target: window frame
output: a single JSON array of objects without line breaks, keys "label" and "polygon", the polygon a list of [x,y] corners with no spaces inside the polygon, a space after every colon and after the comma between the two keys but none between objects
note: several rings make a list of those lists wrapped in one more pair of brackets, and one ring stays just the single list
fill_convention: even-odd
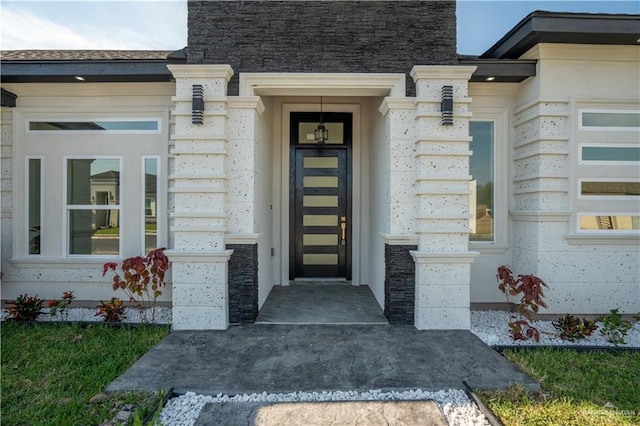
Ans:
[{"label": "window frame", "polygon": [[[509,234],[508,198],[509,186],[508,145],[508,108],[480,108],[472,110],[473,116],[469,121],[475,121],[492,122],[494,126],[493,133],[494,137],[493,144],[493,235],[493,241],[469,240],[469,249],[482,252],[497,252],[501,253],[507,250],[509,246],[508,240]],[[469,205],[471,209],[471,199]]]},{"label": "window frame", "polygon": [[613,147],[636,148],[640,147],[638,140],[639,127],[583,126],[583,112],[622,113],[640,113],[637,99],[589,99],[573,98],[572,103],[573,132],[571,154],[573,158],[570,189],[571,203],[571,216],[569,232],[565,237],[570,244],[592,243],[609,244],[613,243],[628,244],[636,243],[640,237],[640,230],[593,229],[589,230],[581,230],[581,217],[586,216],[632,216],[637,215],[638,196],[630,196],[582,195],[582,182],[635,182],[640,180],[640,161],[595,161],[582,159],[582,147]]},{"label": "window frame", "polygon": [[[63,117],[55,119],[47,118],[32,117],[25,119],[25,134],[40,134],[44,135],[49,134],[115,134],[160,134],[162,130],[163,121],[161,117],[129,117],[125,118],[115,117],[89,116],[84,116],[80,118],[68,117]],[[142,121],[157,122],[156,130],[125,129],[111,130],[81,130],[71,129],[31,130],[30,122],[57,122],[62,123],[89,122],[137,122]]]},{"label": "window frame", "polygon": [[581,131],[620,131],[624,132],[631,131],[636,131],[640,130],[640,127],[631,126],[627,127],[615,126],[586,126],[583,124],[584,118],[584,113],[618,113],[622,114],[627,113],[640,113],[638,110],[629,109],[607,108],[586,108],[578,108],[578,130]]},{"label": "window frame", "polygon": [[156,239],[155,248],[160,248],[162,239],[161,236],[161,228],[159,225],[162,209],[164,206],[162,203],[160,179],[162,175],[162,160],[160,155],[141,155],[141,186],[142,190],[141,215],[141,253],[148,253],[146,245],[146,164],[146,160],[151,159],[156,160]]},{"label": "window frame", "polygon": [[[24,208],[26,221],[23,227],[22,239],[25,243],[25,255],[30,257],[35,256],[43,257],[43,246],[42,241],[44,240],[43,236],[46,232],[46,228],[42,225],[42,219],[46,216],[44,198],[45,189],[44,185],[45,181],[45,155],[26,155],[24,158],[25,170],[24,168],[25,181],[25,187]],[[30,228],[29,223],[30,205],[29,207],[31,179],[30,181],[30,160],[36,160],[40,160],[40,233],[40,252],[36,254],[30,253]]]},{"label": "window frame", "polygon": [[[94,258],[117,259],[122,257],[124,246],[124,241],[122,237],[122,225],[126,210],[124,204],[123,192],[124,160],[123,155],[107,155],[63,155],[62,182],[62,212],[63,248],[62,252],[64,257],[71,258]],[[119,164],[119,172],[118,205],[77,205],[68,203],[68,160],[101,159],[118,160]],[[113,255],[105,254],[73,254],[69,252],[70,246],[69,236],[70,225],[69,223],[71,210],[118,210],[119,231],[118,238],[118,254]]]}]

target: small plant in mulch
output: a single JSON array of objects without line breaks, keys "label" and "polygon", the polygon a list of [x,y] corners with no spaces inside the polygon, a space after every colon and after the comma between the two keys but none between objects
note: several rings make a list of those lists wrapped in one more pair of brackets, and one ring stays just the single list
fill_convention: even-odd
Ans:
[{"label": "small plant in mulch", "polygon": [[68,318],[69,310],[68,312],[69,306],[75,298],[72,291],[65,291],[60,299],[55,300],[49,300],[48,304],[50,316],[53,317],[59,314],[62,321],[66,321]]},{"label": "small plant in mulch", "polygon": [[31,296],[25,293],[18,296],[15,301],[7,302],[10,305],[8,310],[10,319],[17,321],[35,321],[38,316],[42,313],[43,301],[37,295]]},{"label": "small plant in mulch", "polygon": [[[103,277],[109,271],[113,272],[112,287],[114,291],[121,290],[128,296],[129,302],[136,304],[143,322],[155,322],[157,300],[162,294],[162,288],[166,285],[164,278],[169,266],[169,261],[164,252],[165,248],[160,248],[152,251],[145,257],[139,256],[124,259],[121,266],[122,276],[117,272],[118,264],[114,262],[108,262],[103,265]],[[147,315],[147,308],[151,313],[150,319]]]},{"label": "small plant in mulch", "polygon": [[598,327],[595,322],[596,321],[583,319],[582,322],[578,317],[567,314],[564,316],[559,318],[557,322],[552,322],[553,327],[559,331],[559,335],[562,340],[576,341],[582,339],[591,335]]},{"label": "small plant in mulch", "polygon": [[126,317],[125,312],[125,308],[122,300],[116,297],[112,297],[108,302],[101,301],[100,305],[98,305],[98,312],[93,316],[102,316],[104,322],[111,323],[118,323],[122,321],[122,319]]},{"label": "small plant in mulch", "polygon": [[600,334],[606,337],[607,341],[615,345],[622,344],[626,344],[625,338],[629,331],[633,326],[632,321],[623,319],[622,314],[619,313],[619,309],[612,309],[609,314],[602,315],[599,319],[603,324]]},{"label": "small plant in mulch", "polygon": [[[513,340],[527,340],[531,338],[538,342],[540,333],[531,323],[540,307],[545,307],[547,306],[543,299],[544,296],[543,287],[547,287],[543,280],[533,275],[519,275],[515,278],[512,271],[507,267],[503,265],[498,268],[497,278],[498,282],[498,288],[505,296],[510,309],[510,321],[508,324],[510,334]],[[512,301],[512,297],[517,299]],[[514,305],[516,309],[511,309]]]}]

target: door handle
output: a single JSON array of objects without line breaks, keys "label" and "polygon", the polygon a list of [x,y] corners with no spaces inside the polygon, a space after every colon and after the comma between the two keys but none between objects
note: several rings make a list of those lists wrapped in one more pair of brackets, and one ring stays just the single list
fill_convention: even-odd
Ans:
[{"label": "door handle", "polygon": [[345,245],[346,243],[346,217],[341,217],[341,245]]}]

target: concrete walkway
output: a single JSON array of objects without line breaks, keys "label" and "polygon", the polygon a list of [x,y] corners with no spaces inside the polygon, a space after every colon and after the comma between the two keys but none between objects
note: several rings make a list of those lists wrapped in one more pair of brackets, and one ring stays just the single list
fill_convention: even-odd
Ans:
[{"label": "concrete walkway", "polygon": [[381,325],[264,325],[235,326],[225,331],[173,331],[107,387],[107,391],[150,390],[173,388],[176,393],[194,392],[204,394],[282,393],[297,391],[366,390],[377,389],[388,390],[421,389],[425,390],[462,389],[465,379],[473,389],[505,388],[517,382],[533,390],[539,390],[538,384],[468,331],[418,331],[413,326]]}]

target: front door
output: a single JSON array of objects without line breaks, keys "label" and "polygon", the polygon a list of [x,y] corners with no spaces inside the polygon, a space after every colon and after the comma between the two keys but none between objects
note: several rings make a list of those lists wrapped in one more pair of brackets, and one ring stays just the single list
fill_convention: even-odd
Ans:
[{"label": "front door", "polygon": [[319,120],[319,113],[291,113],[291,123],[290,220],[290,279],[301,278],[336,278],[351,279],[351,163],[352,114],[348,113],[323,113],[323,120],[329,132],[328,141],[321,146],[316,143],[313,135]]}]

